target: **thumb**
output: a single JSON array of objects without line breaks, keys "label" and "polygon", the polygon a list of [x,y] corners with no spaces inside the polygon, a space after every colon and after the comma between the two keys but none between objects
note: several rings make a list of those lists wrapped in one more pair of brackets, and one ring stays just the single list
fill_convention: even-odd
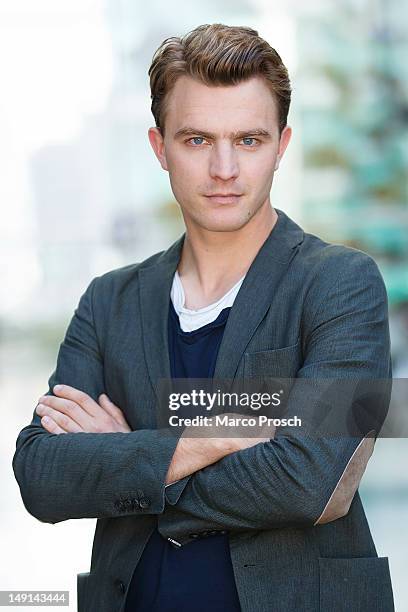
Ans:
[{"label": "thumb", "polygon": [[120,408],[111,401],[109,397],[105,394],[101,394],[98,399],[100,406],[118,422],[123,423],[127,423]]}]

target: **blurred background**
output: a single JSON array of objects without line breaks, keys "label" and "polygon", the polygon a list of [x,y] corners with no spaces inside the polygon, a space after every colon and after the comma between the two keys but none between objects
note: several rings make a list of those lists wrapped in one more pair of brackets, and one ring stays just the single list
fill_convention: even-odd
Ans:
[{"label": "blurred background", "polygon": [[[140,260],[170,245],[183,231],[180,214],[169,187],[167,174],[160,169],[147,141],[147,128],[153,124],[147,73],[153,52],[165,37],[182,34],[200,24],[216,22],[254,27],[279,52],[289,70],[293,87],[293,100],[289,116],[294,136],[273,185],[272,201],[306,229],[329,241],[351,245],[372,255],[382,271],[389,295],[394,377],[408,378],[408,4],[401,0],[273,1],[263,0],[149,1],[127,0],[0,0],[0,387],[3,413],[0,434],[0,477],[2,483],[0,537],[3,552],[0,573],[0,589],[52,589],[71,590],[71,611],[76,609],[76,572],[88,571],[95,520],[71,521],[53,526],[39,523],[24,510],[10,466],[18,431],[30,422],[38,397],[45,392],[62,337],[80,297],[92,278],[108,270]],[[397,612],[408,610],[406,522],[408,518],[408,444],[406,439],[379,439],[360,488],[379,556],[389,556]]]}]

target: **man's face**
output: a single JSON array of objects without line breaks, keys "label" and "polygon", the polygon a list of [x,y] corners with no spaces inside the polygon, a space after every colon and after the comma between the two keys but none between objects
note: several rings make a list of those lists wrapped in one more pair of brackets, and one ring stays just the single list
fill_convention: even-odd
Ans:
[{"label": "man's face", "polygon": [[277,110],[275,101],[263,78],[254,77],[237,85],[227,86],[208,86],[183,75],[177,81],[167,100],[164,140],[158,128],[150,128],[149,135],[151,144],[163,168],[168,170],[173,193],[181,208],[187,229],[198,228],[210,231],[232,231],[239,230],[270,205],[269,195],[275,171],[290,139],[291,131],[287,126],[279,138]]}]

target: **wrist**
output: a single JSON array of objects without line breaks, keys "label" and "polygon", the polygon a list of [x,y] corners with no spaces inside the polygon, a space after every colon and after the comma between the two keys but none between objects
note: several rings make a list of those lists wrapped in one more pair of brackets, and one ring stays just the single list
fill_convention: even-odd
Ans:
[{"label": "wrist", "polygon": [[179,440],[167,473],[165,484],[181,479],[216,462],[235,449],[230,449],[232,440],[228,440],[219,438],[211,438],[199,435],[197,428],[192,427],[185,430]]}]

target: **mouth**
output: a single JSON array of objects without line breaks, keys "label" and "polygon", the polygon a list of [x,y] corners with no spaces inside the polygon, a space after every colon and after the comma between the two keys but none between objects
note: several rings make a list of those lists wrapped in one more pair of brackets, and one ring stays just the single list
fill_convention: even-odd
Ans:
[{"label": "mouth", "polygon": [[220,194],[206,195],[205,197],[209,200],[214,203],[221,204],[232,204],[237,203],[242,195],[243,194],[228,193],[230,194]]}]

